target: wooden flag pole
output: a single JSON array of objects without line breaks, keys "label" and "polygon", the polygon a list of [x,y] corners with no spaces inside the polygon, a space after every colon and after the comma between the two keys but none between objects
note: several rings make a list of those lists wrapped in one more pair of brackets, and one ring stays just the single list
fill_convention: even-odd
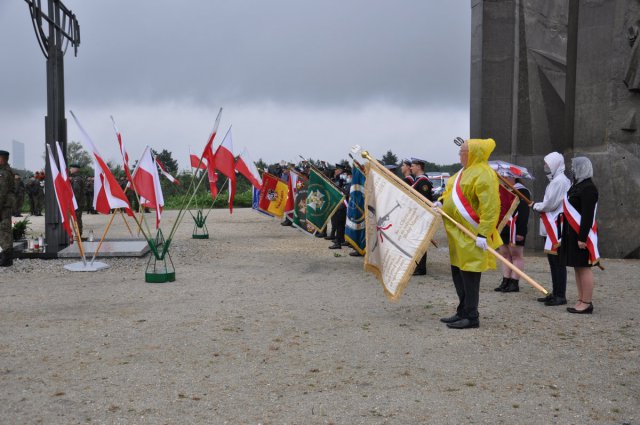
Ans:
[{"label": "wooden flag pole", "polygon": [[502,176],[496,171],[497,176],[498,176],[501,181],[518,195],[522,200],[526,202],[529,207],[533,206],[533,201],[532,201],[516,188]]},{"label": "wooden flag pole", "polygon": [[[487,250],[505,265],[517,274],[532,286],[547,296],[548,291],[524,272],[510,262],[491,247],[487,247]],[[367,151],[362,151],[361,155],[365,158],[380,171],[402,183],[406,186],[409,186],[397,176],[379,163],[376,159],[370,156]],[[442,209],[438,209],[439,214],[447,219],[466,235],[474,240],[478,239],[474,234],[447,214]],[[433,203],[421,196],[417,197],[433,210],[434,207]],[[413,188],[409,187],[410,190],[419,195],[419,192],[415,191]]]},{"label": "wooden flag pole", "polygon": [[97,255],[102,244],[105,239],[111,225],[115,217],[115,211],[111,216],[111,217],[105,229],[97,247],[93,255],[90,263],[93,264]]},{"label": "wooden flag pole", "polygon": [[86,258],[84,250],[82,243],[81,236],[78,225],[77,224],[75,220],[71,219],[73,226],[78,242],[78,246],[81,257],[84,265],[86,266]]}]

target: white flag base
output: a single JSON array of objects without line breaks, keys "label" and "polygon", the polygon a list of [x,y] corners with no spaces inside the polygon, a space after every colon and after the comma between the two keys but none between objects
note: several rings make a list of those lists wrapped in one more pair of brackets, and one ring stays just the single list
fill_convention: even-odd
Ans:
[{"label": "white flag base", "polygon": [[94,261],[93,263],[89,262],[85,263],[81,262],[77,262],[65,265],[64,268],[67,270],[75,272],[93,272],[111,267],[107,264],[99,261]]}]

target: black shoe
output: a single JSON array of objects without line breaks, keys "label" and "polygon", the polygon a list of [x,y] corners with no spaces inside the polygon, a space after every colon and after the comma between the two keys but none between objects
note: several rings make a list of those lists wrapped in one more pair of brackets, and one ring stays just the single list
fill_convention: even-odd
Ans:
[{"label": "black shoe", "polygon": [[509,280],[506,286],[506,287],[501,291],[506,293],[509,292],[519,292],[519,281],[515,279],[509,279]]},{"label": "black shoe", "polygon": [[330,240],[334,241],[335,240],[335,236],[324,236],[325,241],[326,240]]},{"label": "black shoe", "polygon": [[447,327],[455,329],[456,329],[479,328],[479,321],[477,320],[472,320],[468,319],[464,318],[466,319],[461,319],[455,322],[449,323],[447,323]]},{"label": "black shoe", "polygon": [[566,298],[557,297],[553,296],[552,298],[544,302],[545,307],[546,306],[556,306],[568,304]]},{"label": "black shoe", "polygon": [[503,276],[502,281],[498,287],[494,288],[494,291],[498,292],[502,292],[505,288],[509,282],[509,278],[504,277]]},{"label": "black shoe", "polygon": [[327,248],[330,249],[341,249],[342,247],[339,243],[335,243],[329,247]]},{"label": "black shoe", "polygon": [[453,315],[453,316],[441,318],[440,321],[444,323],[452,323],[461,320],[461,318],[456,314]]},{"label": "black shoe", "polygon": [[540,302],[545,302],[550,300],[554,298],[554,295],[551,293],[549,293],[544,297],[537,298],[537,301]]},{"label": "black shoe", "polygon": [[349,256],[356,257],[362,257],[363,255],[356,251],[353,251],[349,253]]},{"label": "black shoe", "polygon": [[350,244],[348,242],[344,241],[340,243],[342,244],[341,245],[344,247],[350,247]]},{"label": "black shoe", "polygon": [[585,304],[589,304],[589,308],[588,306],[587,308],[582,310],[578,310],[572,307],[568,307],[567,310],[569,313],[578,314],[592,314],[593,312],[593,305],[590,301],[589,303],[585,303]]},{"label": "black shoe", "polygon": [[292,222],[288,221],[285,221],[280,223],[282,227],[283,226],[292,226]]},{"label": "black shoe", "polygon": [[424,270],[415,270],[412,275],[415,276],[419,276],[426,275],[426,270],[422,271]]},{"label": "black shoe", "polygon": [[326,235],[326,233],[316,233],[314,236],[318,238],[324,238]]}]

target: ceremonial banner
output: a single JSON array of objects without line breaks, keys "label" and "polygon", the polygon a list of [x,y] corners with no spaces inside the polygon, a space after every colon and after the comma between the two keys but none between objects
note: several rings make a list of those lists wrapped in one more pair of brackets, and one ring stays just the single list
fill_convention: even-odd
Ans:
[{"label": "ceremonial banner", "polygon": [[345,232],[345,239],[359,254],[364,255],[366,243],[365,220],[365,180],[365,176],[358,167],[354,167],[350,191],[349,202],[347,208],[347,218]]},{"label": "ceremonial banner", "polygon": [[306,203],[308,192],[308,179],[302,175],[293,170],[291,170],[289,174],[289,193],[285,213],[294,226],[305,232],[312,233],[316,230],[312,226],[308,225],[306,218]]},{"label": "ceremonial banner", "polygon": [[260,190],[254,187],[252,189],[252,209],[262,214],[269,216],[269,217],[273,217],[274,216],[270,214],[263,211],[259,209],[260,194]]},{"label": "ceremonial banner", "polygon": [[368,163],[365,186],[366,224],[366,237],[365,270],[373,272],[381,282],[386,296],[392,300],[397,300],[407,284],[418,262],[425,253],[436,230],[436,226],[440,219],[426,204],[420,195],[393,176],[385,169],[380,169],[370,163]]},{"label": "ceremonial banner", "polygon": [[283,216],[288,193],[288,185],[275,176],[265,172],[262,177],[263,184],[260,191],[260,196],[258,208],[262,211],[274,216],[281,217]]},{"label": "ceremonial banner", "polygon": [[345,197],[343,193],[325,177],[314,169],[311,169],[309,177],[308,192],[306,202],[306,216],[307,224],[311,226],[317,231],[322,232],[325,228],[328,221]]}]

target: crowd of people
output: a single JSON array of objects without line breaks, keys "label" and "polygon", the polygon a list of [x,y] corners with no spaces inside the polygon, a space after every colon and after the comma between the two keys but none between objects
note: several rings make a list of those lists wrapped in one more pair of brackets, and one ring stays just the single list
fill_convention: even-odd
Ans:
[{"label": "crowd of people", "polygon": [[[524,253],[530,209],[540,214],[540,234],[545,237],[545,247],[551,275],[552,291],[545,297],[537,298],[547,306],[566,305],[567,267],[574,267],[578,299],[568,311],[574,314],[591,314],[594,309],[592,300],[594,285],[592,266],[597,265],[597,233],[595,224],[598,196],[598,192],[593,180],[593,166],[587,157],[573,157],[571,168],[571,180],[565,174],[565,161],[562,154],[554,151],[544,157],[544,171],[549,181],[541,201],[528,203],[521,201],[501,233],[497,230],[500,212],[499,179],[496,172],[487,162],[496,144],[492,139],[471,139],[460,143],[460,162],[462,169],[449,178],[444,192],[436,199],[432,184],[424,169],[426,161],[418,158],[404,159],[399,166],[402,179],[432,204],[436,213],[443,212],[476,236],[471,238],[449,220],[444,220],[449,246],[452,279],[459,302],[454,315],[440,319],[452,329],[479,328],[479,288],[482,272],[496,267],[496,260],[488,248],[496,249],[517,268],[524,270]],[[9,153],[0,150],[0,266],[12,265],[11,216],[20,216],[24,197],[28,196],[31,215],[42,215],[44,195],[44,172],[37,172],[24,183],[18,175],[14,175],[8,162]],[[81,176],[77,164],[70,164],[70,177],[73,190],[79,205],[77,213],[79,229],[82,233],[82,209],[92,214],[93,182]],[[347,213],[346,203],[342,203],[331,217],[331,231],[315,234],[331,241],[330,249],[341,249],[349,245],[345,240]],[[324,166],[323,172],[348,199],[352,173],[351,166],[346,162]],[[494,290],[505,293],[519,292],[519,276],[510,267],[503,267],[501,283]],[[521,180],[507,175],[502,177],[525,199],[533,198]],[[415,275],[427,274],[427,254],[416,263]],[[287,166],[269,171],[287,182],[289,172]],[[298,170],[303,174],[307,174],[309,165],[305,164]],[[280,224],[287,226],[292,224],[287,218]],[[361,256],[355,249],[348,255]],[[126,178],[121,184],[126,187]],[[387,168],[396,169],[395,164]]]}]

